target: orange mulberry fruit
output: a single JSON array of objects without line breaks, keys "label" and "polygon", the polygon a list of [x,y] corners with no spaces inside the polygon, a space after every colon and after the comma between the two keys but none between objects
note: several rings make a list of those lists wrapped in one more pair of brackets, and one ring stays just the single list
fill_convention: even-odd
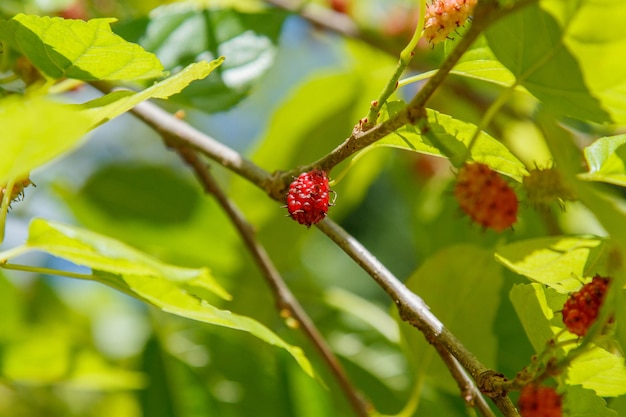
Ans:
[{"label": "orange mulberry fruit", "polygon": [[482,163],[466,163],[459,171],[455,188],[454,194],[461,208],[474,222],[491,229],[500,232],[510,227],[516,222],[519,203],[515,192],[507,182],[487,165]]}]

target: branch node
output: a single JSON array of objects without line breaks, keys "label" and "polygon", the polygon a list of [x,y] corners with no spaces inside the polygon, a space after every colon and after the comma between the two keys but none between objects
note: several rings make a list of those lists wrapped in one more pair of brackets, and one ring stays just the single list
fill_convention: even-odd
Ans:
[{"label": "branch node", "polygon": [[493,370],[485,370],[479,374],[476,380],[477,385],[480,391],[491,398],[498,397],[505,397],[507,394],[507,389],[510,384],[510,382],[504,375]]}]

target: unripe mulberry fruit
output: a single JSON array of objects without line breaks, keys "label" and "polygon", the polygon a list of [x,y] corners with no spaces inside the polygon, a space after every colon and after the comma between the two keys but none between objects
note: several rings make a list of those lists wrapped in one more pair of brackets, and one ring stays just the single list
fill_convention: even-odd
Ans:
[{"label": "unripe mulberry fruit", "polygon": [[518,200],[514,191],[510,186],[499,174],[483,163],[466,163],[459,171],[455,188],[454,194],[462,210],[475,222],[486,228],[490,228],[499,232],[511,227],[517,221]]},{"label": "unripe mulberry fruit", "polygon": [[562,417],[562,407],[561,396],[551,387],[543,387],[531,384],[524,387],[521,392],[518,404],[521,417]]},{"label": "unripe mulberry fruit", "polygon": [[429,42],[438,43],[447,39],[450,34],[459,27],[464,25],[466,21],[471,14],[478,0],[433,0],[426,8],[424,31],[424,36]]},{"label": "unripe mulberry fruit", "polygon": [[576,201],[575,195],[566,185],[563,181],[556,167],[551,167],[542,169],[538,168],[530,171],[529,175],[524,177],[522,184],[526,193],[527,201],[533,206],[537,208],[548,208],[551,203],[556,202],[563,209],[565,201]]},{"label": "unripe mulberry fruit", "polygon": [[609,279],[596,275],[591,281],[583,286],[579,291],[572,293],[564,305],[562,312],[564,324],[570,332],[582,337],[586,334],[589,328],[597,318],[601,306],[602,306],[609,283]]},{"label": "unripe mulberry fruit", "polygon": [[311,171],[303,173],[290,184],[289,191],[287,195],[287,207],[290,217],[299,223],[309,227],[321,221],[327,214],[330,203],[329,200],[329,192],[328,177],[324,171],[315,169]]}]

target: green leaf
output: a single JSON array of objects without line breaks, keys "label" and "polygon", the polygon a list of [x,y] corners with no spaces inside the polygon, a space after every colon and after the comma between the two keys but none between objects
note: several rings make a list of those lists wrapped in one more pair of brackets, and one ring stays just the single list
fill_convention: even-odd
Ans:
[{"label": "green leaf", "polygon": [[500,85],[504,87],[508,87],[514,84],[516,80],[515,76],[501,63],[495,59],[479,59],[481,60],[465,61],[455,66],[451,73],[466,77],[491,82]]},{"label": "green leaf", "polygon": [[511,270],[532,280],[546,285],[561,293],[568,293],[579,288],[583,277],[593,276],[601,271],[604,266],[606,242],[601,238],[586,236],[558,236],[524,240],[499,247],[495,255],[497,260]]},{"label": "green leaf", "polygon": [[162,77],[163,67],[155,55],[144,50],[140,46],[126,41],[111,31],[110,24],[116,19],[94,19],[87,22],[80,20],[68,20],[56,17],[45,17],[19,14],[0,27],[0,38],[6,41],[27,57],[41,72],[54,79],[71,78],[82,80],[129,80]]},{"label": "green leaf", "polygon": [[[309,376],[314,377],[314,372],[312,366],[300,348],[287,343],[265,326],[257,321],[249,317],[235,314],[229,311],[219,309],[201,300],[194,295],[182,290],[170,281],[166,281],[158,287],[149,279],[144,276],[126,276],[125,280],[129,287],[137,297],[169,313],[206,323],[243,331],[247,332],[270,344],[284,349],[291,354],[301,367]],[[103,276],[105,284],[107,278]]]},{"label": "green leaf", "polygon": [[[484,36],[480,36],[469,49],[461,58],[459,62],[453,69],[451,73],[469,78],[477,79],[494,83],[506,87],[510,87],[515,83],[516,79],[515,75],[498,60],[490,49]],[[446,48],[451,47],[446,41]]]},{"label": "green leaf", "polygon": [[578,177],[588,180],[605,182],[621,186],[626,186],[626,145],[626,135],[616,135],[618,136],[605,137],[598,139],[592,144],[584,149],[584,154],[590,171]]},{"label": "green leaf", "polygon": [[520,284],[514,286],[511,290],[510,295],[510,299],[526,333],[528,338],[536,352],[541,352],[545,350],[547,341],[553,338],[561,329],[551,325],[550,322],[554,317],[554,311],[552,306],[562,306],[566,298],[556,292],[547,290],[539,284]]},{"label": "green leaf", "polygon": [[114,92],[84,104],[85,109],[84,113],[90,117],[94,126],[110,120],[128,111],[141,102],[151,98],[165,99],[178,93],[188,86],[191,82],[205,78],[225,60],[221,57],[211,62],[200,62],[191,64],[184,69],[172,76],[140,92],[124,91],[120,91]]},{"label": "green leaf", "polygon": [[573,360],[568,368],[566,382],[571,385],[581,385],[585,388],[595,391],[597,395],[604,397],[612,397],[626,394],[626,368],[623,357],[611,353],[596,346],[591,345],[589,349]]},{"label": "green leaf", "polygon": [[[421,153],[439,156],[448,156],[456,160],[462,161],[466,155],[467,147],[476,129],[475,125],[461,121],[431,109],[427,109],[428,123],[428,129],[426,133],[422,133],[418,127],[413,125],[406,125],[377,142],[372,146],[389,146]],[[474,161],[485,163],[495,170],[519,181],[528,173],[523,163],[518,159],[503,145],[485,132],[481,132],[472,148],[471,157]],[[399,112],[406,105],[402,102],[396,101],[387,104],[381,113],[381,121],[385,120]],[[441,146],[446,149],[439,149],[437,143]]]},{"label": "green leaf", "polygon": [[246,13],[226,8],[201,9],[194,3],[188,2],[162,6],[152,11],[144,33],[138,37],[138,42],[145,48],[158,56],[166,69],[174,70],[196,61],[216,59],[220,55],[228,58],[216,77],[204,80],[189,90],[174,98],[177,102],[209,112],[224,111],[240,102],[273,64],[276,52],[282,25],[288,13],[278,8],[252,13]]},{"label": "green leaf", "polygon": [[210,292],[226,299],[231,297],[214,279],[207,268],[192,269],[165,264],[118,241],[89,231],[58,223],[35,218],[31,224],[27,244],[28,248],[41,250],[74,263],[92,268],[94,279],[173,314],[210,324],[245,331],[272,345],[283,348],[290,353],[306,373],[313,377],[314,373],[311,365],[300,348],[288,344],[265,326],[251,318],[216,308],[207,302],[206,294]]},{"label": "green leaf", "polygon": [[608,409],[604,399],[595,394],[591,390],[585,389],[580,386],[576,386],[568,385],[564,397],[564,408],[569,411],[567,412],[568,417],[618,417],[618,414],[613,410]]},{"label": "green leaf", "polygon": [[[448,247],[427,259],[413,275],[406,282],[407,287],[421,296],[434,313],[459,340],[488,366],[495,366],[497,351],[497,341],[492,328],[500,301],[500,288],[502,284],[501,268],[493,259],[491,251],[471,245],[458,245]],[[433,349],[416,329],[400,320],[402,334],[406,339],[411,355],[415,355],[418,370],[433,378],[435,384],[442,386],[452,392],[457,392],[458,388],[450,376],[447,368],[432,356]]]},{"label": "green leaf", "polygon": [[622,24],[626,17],[626,4],[620,1],[590,0],[571,2],[548,0],[526,7],[496,22],[486,33],[489,44],[496,57],[516,76],[517,82],[555,111],[583,120],[622,123],[626,120],[626,69],[621,61],[626,41],[626,27]]},{"label": "green leaf", "polygon": [[50,254],[67,260],[76,264],[89,267],[96,271],[100,271],[122,276],[122,281],[126,276],[141,277],[147,282],[156,284],[161,281],[185,286],[196,291],[207,291],[226,299],[230,298],[227,292],[223,289],[206,268],[195,269],[178,267],[162,263],[156,259],[149,256],[116,240],[85,230],[55,222],[35,218],[30,225],[27,246],[34,249],[42,250]]},{"label": "green leaf", "polygon": [[41,97],[27,98],[14,96],[0,100],[0,126],[2,126],[2,150],[0,154],[0,184],[6,183],[10,178],[19,178],[27,176],[30,171],[42,165],[76,146],[80,140],[90,127],[90,120],[76,108],[68,105],[51,101]]},{"label": "green leaf", "polygon": [[223,62],[223,58],[210,62],[201,62],[193,64],[176,74],[140,92],[120,91],[109,94],[79,106],[58,103],[39,97],[32,98],[12,97],[0,100],[0,124],[3,129],[3,150],[0,154],[0,183],[6,183],[8,179],[24,177],[32,170],[72,149],[88,131],[97,125],[119,116],[144,100],[151,98],[166,98],[181,91],[193,81],[207,76]]}]

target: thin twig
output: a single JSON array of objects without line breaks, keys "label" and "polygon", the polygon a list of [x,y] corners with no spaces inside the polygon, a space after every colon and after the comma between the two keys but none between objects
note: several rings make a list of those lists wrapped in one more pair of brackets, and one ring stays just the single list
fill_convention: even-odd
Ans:
[{"label": "thin twig", "polygon": [[420,15],[412,36],[406,47],[400,53],[399,59],[393,74],[387,82],[377,99],[372,102],[368,114],[363,122],[361,127],[366,130],[376,125],[380,112],[382,107],[396,90],[398,87],[398,82],[400,78],[409,65],[422,34],[425,11],[425,0],[420,0]]},{"label": "thin twig", "polygon": [[463,400],[465,401],[467,406],[475,408],[485,417],[495,417],[495,415],[478,389],[471,378],[467,374],[456,358],[455,358],[446,350],[439,345],[435,345],[435,348],[439,354],[444,363],[448,368],[451,374],[457,383]]},{"label": "thin twig", "polygon": [[[399,280],[358,241],[328,217],[316,226],[330,238],[375,280],[378,284],[394,301],[402,319],[415,327],[423,333],[429,343],[434,344],[439,354],[444,351],[454,357],[480,386],[487,385],[493,379],[499,380],[503,378],[501,375],[489,369],[478,360],[443,324],[431,311],[423,300],[409,289]],[[491,400],[509,417],[518,416],[517,412],[510,401],[503,400],[499,393]],[[466,379],[456,381],[460,384],[466,384]]]},{"label": "thin twig", "polygon": [[368,130],[362,131],[358,125],[348,139],[328,154],[317,161],[313,162],[310,166],[317,166],[327,171],[357,152],[374,143],[406,124],[420,124],[425,122],[426,118],[425,105],[432,95],[441,85],[464,53],[479,36],[489,21],[485,19],[475,19],[467,31],[453,50],[446,58],[437,72],[418,92],[408,105],[394,116]]},{"label": "thin twig", "polygon": [[270,287],[275,298],[278,309],[282,317],[295,320],[297,326],[301,328],[315,347],[333,374],[357,415],[361,417],[367,417],[371,408],[350,381],[341,364],[328,345],[313,322],[290,290],[271,260],[264,248],[255,237],[254,229],[246,220],[243,214],[226,195],[196,152],[187,146],[176,146],[175,149],[187,164],[192,168],[206,192],[213,195],[229,217],[240,234],[258,266],[261,270],[266,281]]},{"label": "thin twig", "polygon": [[[495,1],[479,1],[476,7],[473,20],[469,28],[451,52],[445,59],[434,76],[430,78],[424,86],[404,109],[389,119],[371,128],[366,124],[367,130],[361,130],[363,126],[357,125],[350,136],[341,144],[325,156],[300,169],[304,171],[317,167],[329,172],[332,168],[351,156],[381,139],[406,124],[423,125],[426,121],[425,105],[433,94],[442,84],[462,56],[489,25],[507,15],[538,1],[539,0],[522,0],[502,7]],[[273,4],[278,4],[287,9],[298,12],[302,15],[308,12],[308,7],[295,6],[293,2],[286,0],[266,0]],[[328,29],[335,30],[334,26],[326,25]],[[359,37],[366,42],[371,43],[368,39]],[[293,176],[294,172],[288,172],[287,176]]]}]

